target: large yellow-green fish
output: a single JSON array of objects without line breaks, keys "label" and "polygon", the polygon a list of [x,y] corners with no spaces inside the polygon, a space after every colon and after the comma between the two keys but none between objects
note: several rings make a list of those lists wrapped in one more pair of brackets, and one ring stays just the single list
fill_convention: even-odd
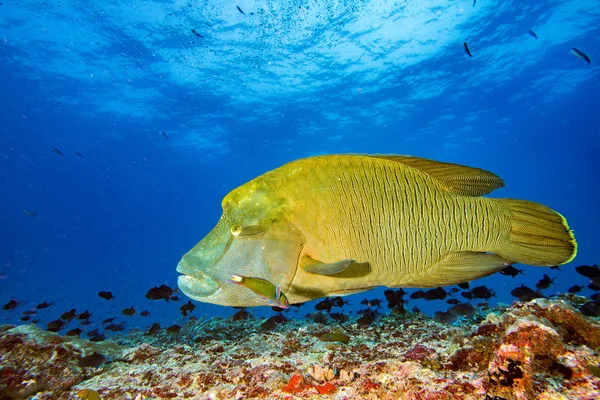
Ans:
[{"label": "large yellow-green fish", "polygon": [[397,287],[433,287],[464,282],[492,274],[516,262],[547,267],[567,263],[575,257],[577,249],[576,241],[563,216],[543,205],[523,200],[486,198],[480,197],[505,184],[493,173],[479,169],[409,156],[330,155],[300,159],[268,172],[233,190],[222,201],[223,215],[211,232],[182,258],[177,267],[181,275],[177,284],[188,297],[199,301],[230,306],[249,306],[272,305],[269,300],[246,287],[230,282],[232,274],[264,279],[279,287],[291,304],[326,296],[343,295],[364,291],[378,286]]}]

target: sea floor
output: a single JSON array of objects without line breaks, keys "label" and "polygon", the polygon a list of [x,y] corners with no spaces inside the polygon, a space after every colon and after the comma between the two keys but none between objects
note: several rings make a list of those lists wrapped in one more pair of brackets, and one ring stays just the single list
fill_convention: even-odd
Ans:
[{"label": "sea floor", "polygon": [[154,335],[137,331],[97,343],[41,330],[34,325],[0,326],[0,399],[237,399],[260,398],[287,399],[442,399],[600,399],[600,318],[583,316],[576,307],[587,299],[568,294],[560,299],[540,299],[487,310],[466,321],[450,325],[436,322],[424,314],[409,312],[400,313],[388,312],[367,323],[353,319],[344,323],[331,323],[331,318],[318,312],[310,318],[287,321],[281,316],[265,320],[238,313],[236,318],[190,321],[179,333],[168,333],[164,329]]}]

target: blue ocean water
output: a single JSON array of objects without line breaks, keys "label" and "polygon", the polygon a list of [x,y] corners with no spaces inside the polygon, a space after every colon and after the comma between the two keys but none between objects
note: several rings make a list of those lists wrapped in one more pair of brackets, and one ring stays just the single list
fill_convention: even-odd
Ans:
[{"label": "blue ocean water", "polygon": [[[53,304],[36,315],[41,327],[72,308],[93,313],[91,329],[113,315],[131,327],[145,328],[157,320],[166,325],[175,323],[187,298],[169,302],[148,300],[143,296],[152,286],[176,286],[178,260],[215,225],[221,213],[221,200],[230,190],[267,171],[300,157],[332,153],[377,153],[408,154],[487,169],[501,176],[508,185],[490,195],[540,201],[566,216],[579,244],[579,257],[559,271],[518,265],[525,273],[514,278],[496,274],[471,284],[488,286],[498,294],[489,303],[515,301],[509,291],[523,283],[533,288],[544,273],[558,279],[544,294],[564,292],[573,285],[587,286],[588,280],[575,272],[574,266],[599,262],[600,188],[598,158],[600,147],[600,75],[596,62],[600,53],[600,10],[596,0],[531,2],[503,1],[171,1],[1,1],[0,12],[0,303],[17,300],[16,310],[0,310],[0,323],[19,323],[23,312],[46,300]],[[236,310],[197,302],[194,315],[229,316]],[[348,297],[347,311],[357,312],[364,298],[383,298],[381,289]],[[429,314],[449,307],[444,302],[409,301]],[[121,315],[122,308],[151,311],[149,317]],[[570,52],[574,47],[591,57],[591,64]],[[111,291],[116,299],[107,301],[98,297],[98,291]],[[301,308],[298,316],[313,309],[314,301]],[[270,308],[261,308],[256,315],[271,315]],[[467,41],[472,57],[463,50]]]}]

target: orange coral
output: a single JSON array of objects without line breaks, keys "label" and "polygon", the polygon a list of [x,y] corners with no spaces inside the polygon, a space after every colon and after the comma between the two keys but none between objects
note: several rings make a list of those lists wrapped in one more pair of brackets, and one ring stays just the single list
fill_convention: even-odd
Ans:
[{"label": "orange coral", "polygon": [[314,386],[317,391],[321,394],[327,394],[327,395],[332,393],[336,390],[336,386],[329,382],[324,383],[326,384],[320,385],[316,385]]},{"label": "orange coral", "polygon": [[288,384],[282,387],[282,391],[293,394],[299,393],[305,390],[309,385],[305,382],[304,377],[300,374],[296,373],[291,376]]}]

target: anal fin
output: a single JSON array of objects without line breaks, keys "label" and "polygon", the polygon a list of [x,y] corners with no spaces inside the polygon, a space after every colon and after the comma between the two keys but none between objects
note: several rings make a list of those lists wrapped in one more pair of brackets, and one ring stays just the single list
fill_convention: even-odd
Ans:
[{"label": "anal fin", "polygon": [[431,282],[435,282],[430,286],[435,286],[452,285],[473,280],[493,274],[500,271],[510,265],[511,262],[495,254],[478,252],[456,252],[449,254],[441,261],[428,271],[430,276],[429,277]]}]

